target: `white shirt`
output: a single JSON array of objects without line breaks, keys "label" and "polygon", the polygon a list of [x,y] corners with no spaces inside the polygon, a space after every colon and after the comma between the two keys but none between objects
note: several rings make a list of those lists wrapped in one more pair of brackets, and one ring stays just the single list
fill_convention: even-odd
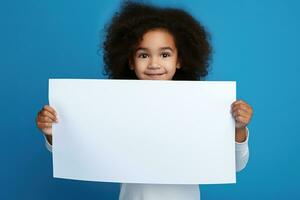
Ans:
[{"label": "white shirt", "polygon": [[[164,184],[140,184],[126,183],[122,183],[120,192],[119,196],[119,200],[200,200],[200,192],[199,185],[178,185],[174,184],[170,185]],[[248,141],[249,135],[249,131],[247,127],[247,139],[242,143],[235,143],[236,163],[236,172],[241,171],[247,164],[249,157]],[[52,152],[52,146],[48,142],[46,138],[46,146],[49,151]]]}]

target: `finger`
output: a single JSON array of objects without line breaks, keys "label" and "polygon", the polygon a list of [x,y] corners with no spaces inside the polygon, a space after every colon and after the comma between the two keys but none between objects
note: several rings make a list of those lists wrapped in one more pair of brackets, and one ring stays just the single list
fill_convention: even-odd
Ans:
[{"label": "finger", "polygon": [[38,122],[38,127],[42,129],[45,128],[51,128],[52,127],[52,123],[44,123]]},{"label": "finger", "polygon": [[239,104],[243,102],[242,100],[238,100],[234,101],[231,105],[232,106]]},{"label": "finger", "polygon": [[233,112],[231,113],[237,112],[235,111],[241,110],[245,111],[247,113],[251,114],[252,113],[251,109],[250,109],[247,107],[243,105],[237,105],[233,107],[231,111]]},{"label": "finger", "polygon": [[252,110],[252,107],[250,105],[243,101],[236,101],[238,102],[234,102],[232,105],[232,108],[240,107],[243,108],[250,110]]},{"label": "finger", "polygon": [[252,115],[250,114],[245,113],[242,111],[238,112],[240,113],[235,113],[233,114],[236,121],[240,121],[246,124],[246,125],[250,122]]},{"label": "finger", "polygon": [[246,118],[242,116],[237,116],[236,118],[235,116],[235,120],[237,123],[241,123],[246,126],[248,123],[248,122],[247,118]]},{"label": "finger", "polygon": [[40,112],[40,115],[38,116],[43,117],[48,117],[51,118],[54,122],[57,118],[55,115],[44,109]]},{"label": "finger", "polygon": [[248,117],[249,119],[250,113],[242,109],[238,109],[234,111],[233,110],[232,115],[235,117],[239,116]]},{"label": "finger", "polygon": [[47,122],[48,123],[52,123],[56,121],[47,116],[42,116],[39,118],[39,122],[43,123]]},{"label": "finger", "polygon": [[41,111],[39,117],[48,117],[52,119],[53,121],[57,121],[57,117],[48,111],[44,109],[44,110]]},{"label": "finger", "polygon": [[234,107],[234,106],[246,104],[243,100],[238,100],[234,102],[233,102],[231,106]]},{"label": "finger", "polygon": [[50,112],[51,114],[56,115],[57,115],[57,114],[54,108],[48,105],[46,105],[42,108]]},{"label": "finger", "polygon": [[250,110],[253,110],[251,106],[249,104],[242,100],[239,100],[235,102],[232,104],[232,107],[240,106],[245,107]]},{"label": "finger", "polygon": [[233,102],[231,106],[232,107],[240,106],[240,105],[248,108],[252,108],[251,107],[249,104],[242,100],[238,100],[234,102]]}]

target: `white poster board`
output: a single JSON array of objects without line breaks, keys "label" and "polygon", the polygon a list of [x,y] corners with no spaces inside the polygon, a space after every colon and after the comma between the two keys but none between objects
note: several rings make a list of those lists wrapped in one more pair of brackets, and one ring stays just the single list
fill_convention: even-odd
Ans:
[{"label": "white poster board", "polygon": [[131,80],[68,79],[49,79],[49,98],[50,106],[54,107],[58,114],[59,123],[53,125],[53,163],[54,177],[79,180],[128,183],[175,184],[200,184],[235,183],[235,127],[234,120],[230,112],[231,105],[236,99],[236,83],[231,81],[165,81]]}]

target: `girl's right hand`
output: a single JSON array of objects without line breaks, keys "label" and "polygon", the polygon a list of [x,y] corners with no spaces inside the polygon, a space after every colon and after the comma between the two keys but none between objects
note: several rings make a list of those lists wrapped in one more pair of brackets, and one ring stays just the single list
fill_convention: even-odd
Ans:
[{"label": "girl's right hand", "polygon": [[45,105],[38,113],[37,117],[36,118],[36,124],[39,129],[47,136],[52,136],[52,123],[57,123],[58,121],[56,112],[53,108],[48,105]]}]

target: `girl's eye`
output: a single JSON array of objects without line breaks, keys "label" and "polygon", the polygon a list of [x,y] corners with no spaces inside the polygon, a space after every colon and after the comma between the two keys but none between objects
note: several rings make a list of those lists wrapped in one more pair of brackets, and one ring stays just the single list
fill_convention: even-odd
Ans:
[{"label": "girl's eye", "polygon": [[138,53],[138,58],[147,58],[149,56],[145,53],[140,53],[139,55]]},{"label": "girl's eye", "polygon": [[172,56],[169,54],[171,53],[162,53],[161,56],[164,58]]}]

